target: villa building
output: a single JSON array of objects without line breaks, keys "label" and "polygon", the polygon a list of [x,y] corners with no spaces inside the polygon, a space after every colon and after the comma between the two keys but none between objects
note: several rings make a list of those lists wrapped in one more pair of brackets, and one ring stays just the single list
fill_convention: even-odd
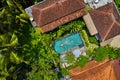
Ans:
[{"label": "villa building", "polygon": [[[50,31],[58,27],[59,26],[64,24],[72,20],[76,19],[80,17],[83,17],[84,20],[91,35],[95,35],[98,41],[99,39],[101,46],[106,46],[104,45],[111,44],[112,46],[119,47],[120,47],[120,44],[116,44],[115,42],[120,40],[120,16],[117,8],[113,0],[45,0],[37,4],[32,6],[25,9],[27,14],[29,15],[30,19],[30,20],[32,24],[35,28],[40,27],[41,27],[43,33]],[[91,8],[88,13],[86,10],[86,6],[88,6]],[[117,35],[117,39],[116,37]]]},{"label": "villa building", "polygon": [[[80,17],[82,17],[86,24],[86,26],[91,36],[95,36],[98,41],[99,41],[101,46],[105,46],[105,45],[109,44],[112,46],[120,48],[120,15],[118,10],[113,0],[45,0],[35,5],[29,7],[25,9],[27,14],[29,15],[32,25],[36,28],[40,27],[42,29],[42,33],[48,32],[52,30],[53,30],[59,26],[69,22]],[[104,60],[106,61],[100,62],[91,61],[84,67],[86,68],[82,68],[78,67],[73,69],[69,71],[71,74],[71,80],[115,80],[119,80],[120,72],[120,62],[116,60],[112,61],[108,60]],[[80,36],[78,32],[76,32],[60,39],[61,40],[56,40],[53,46],[54,46],[54,50],[55,50],[57,54],[60,54],[60,58],[63,63],[64,67],[69,66],[64,58],[65,57],[67,53],[73,53],[77,58],[80,54],[87,55],[83,53],[85,52],[85,46],[81,36]],[[86,9],[89,5],[90,9],[88,12]]]},{"label": "villa building", "polygon": [[32,6],[25,9],[27,14],[30,16],[30,19],[34,27],[41,27],[43,33],[46,32],[50,31],[63,24],[75,19],[80,17],[84,15],[85,14],[85,10],[86,4],[85,5],[84,0],[45,0],[37,4]]},{"label": "villa building", "polygon": [[103,46],[109,44],[113,39],[115,37],[120,34],[120,16],[116,7],[114,3],[112,2],[109,3],[103,6],[96,9],[91,9],[88,14],[83,17],[85,22],[86,22],[87,27],[91,35],[95,35],[97,39],[101,42],[101,46],[102,44]]}]

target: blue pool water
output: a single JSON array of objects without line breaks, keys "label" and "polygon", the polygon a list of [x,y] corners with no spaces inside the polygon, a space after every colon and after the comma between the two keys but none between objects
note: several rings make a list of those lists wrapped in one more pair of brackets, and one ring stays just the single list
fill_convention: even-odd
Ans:
[{"label": "blue pool water", "polygon": [[74,33],[62,38],[63,39],[58,40],[54,42],[54,48],[57,54],[60,54],[73,48],[77,46],[84,45],[84,44],[78,32]]}]

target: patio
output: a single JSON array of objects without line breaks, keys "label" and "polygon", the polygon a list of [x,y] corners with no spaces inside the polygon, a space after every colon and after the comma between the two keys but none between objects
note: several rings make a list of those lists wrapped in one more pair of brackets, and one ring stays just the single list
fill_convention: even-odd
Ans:
[{"label": "patio", "polygon": [[[82,48],[78,47],[76,47],[72,49],[67,52],[61,54],[60,56],[61,64],[63,68],[67,67],[73,64],[77,59],[80,55],[86,56],[86,52],[84,51],[86,51],[85,47],[80,47]],[[72,64],[72,61],[69,65],[67,62],[68,62],[66,59],[67,54],[73,54],[74,56],[74,60]]]}]

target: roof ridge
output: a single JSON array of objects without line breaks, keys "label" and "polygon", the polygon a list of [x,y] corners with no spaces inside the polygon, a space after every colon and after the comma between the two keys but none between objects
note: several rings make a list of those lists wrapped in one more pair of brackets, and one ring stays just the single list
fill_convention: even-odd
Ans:
[{"label": "roof ridge", "polygon": [[[77,10],[68,14],[69,15],[74,13],[75,12],[79,11],[80,9]],[[61,19],[63,17],[61,17],[55,20],[54,21],[55,21]],[[50,23],[53,22],[52,20],[51,22],[44,24],[45,25]],[[63,16],[64,17],[67,15]],[[82,7],[81,9],[83,9]]]},{"label": "roof ridge", "polygon": [[[49,20],[47,19],[47,17],[44,17],[45,18],[49,21],[45,22],[44,21],[42,22],[43,24],[41,24],[43,27],[45,25],[62,18],[63,17],[67,16],[66,16],[78,11],[80,11],[80,10],[83,11],[83,10],[85,7],[84,3],[82,2],[81,3],[77,1],[80,1],[80,0],[73,1],[73,0],[63,0],[64,2],[60,3],[60,4],[58,3],[58,4],[52,4],[52,5],[50,5],[51,6],[41,9],[41,15],[43,15],[44,13],[42,13],[49,10],[49,8],[51,9],[56,9],[56,10],[59,10],[57,8],[59,8],[62,11],[63,9],[67,8],[66,10],[64,10],[64,13],[63,12],[60,12],[64,14],[58,15],[55,13],[57,16],[56,17],[53,17],[53,19],[52,18]],[[78,7],[77,8],[73,9],[72,6],[69,7],[69,6],[68,7],[65,7],[65,4],[67,3],[67,5],[72,4],[72,2],[74,2],[74,4],[73,4],[75,6],[77,4]],[[43,17],[41,17],[41,19],[39,19],[39,21],[41,20],[43,20]],[[51,12],[55,11],[53,10]],[[63,8],[60,8],[63,7]],[[68,4],[68,3],[70,3]],[[55,8],[55,7],[57,7]],[[70,8],[68,9],[68,8]],[[69,11],[68,10],[69,10]],[[59,11],[58,11],[59,12]],[[39,23],[39,22],[38,23]],[[40,25],[40,24],[39,25]]]},{"label": "roof ridge", "polygon": [[107,30],[106,34],[103,39],[104,40],[105,40],[112,28],[115,23],[114,21],[108,30]]},{"label": "roof ridge", "polygon": [[109,61],[105,61],[105,62],[103,62],[89,69],[85,70],[82,71],[72,76],[73,77],[86,72],[90,70],[94,69],[101,66],[105,65],[105,63],[108,63],[106,64],[111,63]]},{"label": "roof ridge", "polygon": [[48,6],[45,6],[47,7],[40,9],[43,10],[48,9],[49,8],[57,4],[58,3],[53,3],[55,4],[52,4]]},{"label": "roof ridge", "polygon": [[116,20],[114,14],[112,12],[111,16],[113,21],[116,22]]},{"label": "roof ridge", "polygon": [[119,25],[120,28],[120,23],[117,21],[114,22],[118,25]]},{"label": "roof ridge", "polygon": [[111,12],[107,13],[103,11],[98,11],[103,14],[109,15],[113,14]]}]

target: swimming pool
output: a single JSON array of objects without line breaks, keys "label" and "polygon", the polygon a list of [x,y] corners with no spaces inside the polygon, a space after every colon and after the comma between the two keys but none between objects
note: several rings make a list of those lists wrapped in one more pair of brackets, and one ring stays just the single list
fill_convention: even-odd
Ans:
[{"label": "swimming pool", "polygon": [[84,46],[84,44],[82,38],[80,36],[79,32],[74,32],[76,33],[73,33],[67,36],[60,39],[61,40],[56,40],[54,43],[54,49],[58,55],[59,54],[60,54],[66,51],[68,51],[73,48],[77,46]]}]

